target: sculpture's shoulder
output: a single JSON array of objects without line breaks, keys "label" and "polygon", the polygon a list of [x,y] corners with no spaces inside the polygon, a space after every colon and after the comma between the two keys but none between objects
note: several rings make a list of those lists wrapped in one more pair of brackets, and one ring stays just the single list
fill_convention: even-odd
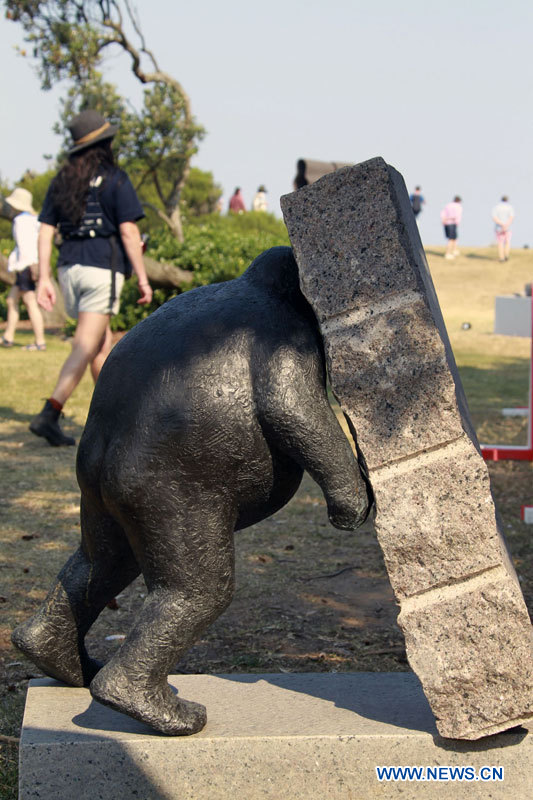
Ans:
[{"label": "sculpture's shoulder", "polygon": [[275,294],[279,296],[291,296],[299,292],[299,278],[297,265],[291,247],[279,246],[268,249],[260,254],[252,263],[242,277],[243,280],[266,292]]}]

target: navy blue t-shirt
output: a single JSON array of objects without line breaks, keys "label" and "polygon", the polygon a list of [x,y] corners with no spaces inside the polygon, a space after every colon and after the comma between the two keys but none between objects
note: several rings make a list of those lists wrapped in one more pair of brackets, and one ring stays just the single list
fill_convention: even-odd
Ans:
[{"label": "navy blue t-shirt", "polygon": [[[114,167],[102,172],[103,180],[96,190],[106,223],[106,229],[114,231],[117,235],[118,245],[116,249],[116,272],[127,273],[128,260],[119,233],[119,225],[124,222],[135,222],[145,215],[129,178],[123,170]],[[110,238],[96,237],[79,239],[64,239],[59,250],[58,267],[77,264],[112,269],[112,244]],[[48,190],[38,221],[57,227],[70,221],[62,216],[52,197],[53,180]]]}]

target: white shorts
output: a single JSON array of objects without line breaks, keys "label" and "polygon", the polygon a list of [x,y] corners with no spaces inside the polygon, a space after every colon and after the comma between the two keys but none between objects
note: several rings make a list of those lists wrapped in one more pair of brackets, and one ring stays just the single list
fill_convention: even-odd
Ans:
[{"label": "white shorts", "polygon": [[79,312],[91,312],[114,315],[118,313],[120,302],[120,295],[125,279],[122,273],[115,273],[115,290],[116,298],[111,308],[111,285],[112,273],[110,269],[76,264],[76,265],[58,268],[58,276],[67,314],[71,317],[77,319]]}]

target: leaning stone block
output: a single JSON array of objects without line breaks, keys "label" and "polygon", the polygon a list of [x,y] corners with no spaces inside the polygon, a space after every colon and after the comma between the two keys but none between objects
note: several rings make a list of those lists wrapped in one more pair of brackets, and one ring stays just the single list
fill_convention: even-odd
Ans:
[{"label": "leaning stone block", "polygon": [[519,587],[510,579],[502,566],[459,584],[452,585],[404,603],[399,619],[405,634],[408,658],[415,672],[424,676],[424,690],[437,720],[437,726],[442,736],[453,738],[478,738],[524,722],[524,709],[531,708],[531,644],[524,632],[524,617],[523,600]]},{"label": "leaning stone block", "polygon": [[471,739],[511,727],[533,716],[533,645],[529,617],[497,521],[486,467],[481,455],[403,179],[394,169],[378,158],[321,178],[317,183],[282,198],[282,208],[299,269],[302,290],[314,310],[321,327],[331,385],[355,435],[366,464],[376,499],[376,528],[393,588],[403,607],[399,619],[405,634],[410,662],[420,678],[443,735]]},{"label": "leaning stone block", "polygon": [[467,437],[463,436],[445,446],[424,453],[416,458],[392,462],[387,466],[372,471],[372,482],[378,513],[375,523],[390,579],[396,596],[401,599],[459,580],[466,575],[474,575],[499,566],[502,559],[501,542],[495,522],[495,511],[490,492],[488,471]]},{"label": "leaning stone block", "polygon": [[444,346],[435,327],[428,308],[421,296],[411,291],[380,302],[378,295],[372,303],[372,314],[368,308],[364,314],[352,312],[324,320],[321,325],[328,362],[336,366],[329,376],[336,397],[355,398],[357,404],[358,434],[362,441],[371,438],[373,446],[368,452],[368,465],[374,467],[457,438],[464,433],[457,411],[454,383],[450,381]]}]

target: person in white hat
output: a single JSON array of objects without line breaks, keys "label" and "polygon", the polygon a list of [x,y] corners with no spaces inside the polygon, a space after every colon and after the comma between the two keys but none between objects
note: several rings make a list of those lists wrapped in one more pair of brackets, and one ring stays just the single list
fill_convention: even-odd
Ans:
[{"label": "person in white hat", "polygon": [[43,318],[37,302],[35,290],[37,286],[35,282],[38,259],[37,246],[39,227],[37,213],[33,207],[33,200],[31,192],[18,186],[5,200],[18,213],[13,220],[12,231],[15,247],[8,257],[8,272],[16,273],[15,285],[10,290],[7,297],[7,323],[2,340],[2,347],[13,348],[16,329],[19,319],[19,304],[21,300],[26,306],[35,337],[35,342],[24,347],[26,351],[46,351]]},{"label": "person in white hat", "polygon": [[127,173],[115,166],[111,142],[117,131],[98,111],[87,109],[72,119],[69,128],[73,140],[68,159],[50,184],[40,216],[38,303],[46,310],[51,310],[55,301],[55,291],[51,279],[50,260],[55,233],[58,229],[62,240],[59,248],[58,275],[67,313],[78,321],[71,352],[62,367],[56,385],[41,411],[30,423],[30,432],[46,439],[52,446],[75,445],[75,440],[62,432],[58,421],[63,406],[78,384],[89,365],[95,382],[111,347],[110,317],[118,312],[120,293],[126,276],[133,270],[137,278],[141,304],[151,303],[152,295],[142,256],[141,236],[136,222],[145,215]]}]

